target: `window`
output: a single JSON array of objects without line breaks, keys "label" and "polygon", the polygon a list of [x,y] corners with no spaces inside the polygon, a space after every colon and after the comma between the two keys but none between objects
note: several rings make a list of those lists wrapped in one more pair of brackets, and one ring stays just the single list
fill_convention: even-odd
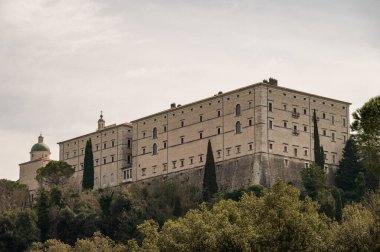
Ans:
[{"label": "window", "polygon": [[322,115],[323,119],[326,119],[326,114],[324,112]]},{"label": "window", "polygon": [[164,126],[164,132],[167,132],[167,126]]},{"label": "window", "polygon": [[74,158],[76,155],[76,151],[74,151]]},{"label": "window", "polygon": [[269,129],[273,129],[273,121],[271,120],[269,120],[268,125]]},{"label": "window", "polygon": [[130,164],[131,164],[131,155],[127,155],[127,163]]},{"label": "window", "polygon": [[219,109],[217,112],[218,117],[221,117],[221,111]]},{"label": "window", "polygon": [[308,131],[308,127],[306,126],[304,126],[304,132],[307,132]]},{"label": "window", "polygon": [[142,176],[145,176],[146,174],[146,168],[142,168],[141,173],[142,171]]},{"label": "window", "polygon": [[308,149],[304,149],[304,156],[308,156]]},{"label": "window", "polygon": [[183,167],[184,167],[184,159],[181,159],[180,162],[180,166]]},{"label": "window", "polygon": [[152,167],[152,173],[156,173],[157,171],[157,166],[155,165],[153,166]]},{"label": "window", "polygon": [[176,167],[176,161],[172,161],[173,167],[174,170]]},{"label": "window", "polygon": [[335,141],[335,132],[332,132],[331,134],[331,138],[334,143]]},{"label": "window", "polygon": [[105,158],[103,158],[103,164],[106,164],[107,163],[107,159]]},{"label": "window", "polygon": [[96,144],[96,150],[99,150],[99,144]]},{"label": "window", "polygon": [[297,125],[293,125],[293,130],[296,131],[298,130],[298,126]]},{"label": "window", "polygon": [[269,102],[268,105],[268,110],[269,112],[273,112],[273,106],[272,102]]},{"label": "window", "polygon": [[115,145],[115,140],[113,140],[111,142],[113,148]]},{"label": "window", "polygon": [[273,143],[269,143],[269,150],[272,151],[273,149]]},{"label": "window", "polygon": [[199,155],[199,162],[202,163],[203,161],[203,155]]},{"label": "window", "polygon": [[249,119],[248,124],[249,122],[249,126],[252,126],[252,119]]},{"label": "window", "polygon": [[288,146],[286,145],[284,145],[284,152],[288,152]]},{"label": "window", "polygon": [[181,127],[184,127],[184,121],[181,121]]},{"label": "window", "polygon": [[335,123],[335,118],[332,114],[331,119],[331,124],[334,125]]},{"label": "window", "polygon": [[152,135],[153,133],[153,139],[157,139],[157,129],[155,126],[153,129]]},{"label": "window", "polygon": [[127,141],[127,147],[130,148],[131,148],[131,140],[129,138]]},{"label": "window", "polygon": [[142,154],[146,154],[146,148],[144,146],[142,149]]},{"label": "window", "polygon": [[241,146],[239,145],[240,146],[236,146],[236,153],[239,154],[241,150]]},{"label": "window", "polygon": [[240,104],[237,104],[235,110],[235,115],[237,116],[241,116],[241,108]]},{"label": "window", "polygon": [[289,163],[288,159],[284,159],[284,163],[285,167],[288,167]]},{"label": "window", "polygon": [[146,132],[143,132],[143,138],[147,137],[146,136]]},{"label": "window", "polygon": [[343,135],[343,142],[346,143],[346,137],[347,136]]},{"label": "window", "polygon": [[327,135],[326,130],[323,130],[323,136],[326,136]]},{"label": "window", "polygon": [[241,124],[238,120],[238,122],[236,122],[235,130],[236,134],[242,133],[241,132]]},{"label": "window", "polygon": [[163,141],[163,148],[166,149],[167,147],[167,141]]},{"label": "window", "polygon": [[80,163],[81,169],[85,168],[84,167],[83,163]]},{"label": "window", "polygon": [[325,152],[324,157],[324,159],[327,160],[327,154]]},{"label": "window", "polygon": [[84,149],[81,149],[81,153],[83,156],[84,152]]},{"label": "window", "polygon": [[153,155],[157,155],[157,145],[158,144],[154,143],[152,149]]},{"label": "window", "polygon": [[203,120],[203,116],[201,114],[199,117],[199,121],[202,122]]},{"label": "window", "polygon": [[297,157],[298,155],[298,149],[296,148],[294,148],[294,156]]},{"label": "window", "polygon": [[307,109],[305,109],[303,111],[305,116],[306,114],[307,116]]},{"label": "window", "polygon": [[229,156],[230,154],[230,152],[231,148],[228,148],[226,149],[227,153],[226,155]]},{"label": "window", "polygon": [[221,158],[221,150],[218,150],[217,153],[217,158]]},{"label": "window", "polygon": [[343,118],[342,121],[343,127],[346,127],[346,118]]},{"label": "window", "polygon": [[253,150],[253,144],[251,143],[249,143],[248,147],[249,145],[249,149],[250,151]]},{"label": "window", "polygon": [[203,139],[203,132],[199,132],[199,138],[202,139]]},{"label": "window", "polygon": [[184,144],[184,137],[180,137],[180,140],[181,144]]},{"label": "window", "polygon": [[123,171],[123,179],[126,180],[131,180],[132,178],[132,169],[127,169]]},{"label": "window", "polygon": [[99,159],[96,159],[95,161],[96,167],[99,163]]},{"label": "window", "polygon": [[333,162],[335,165],[336,161],[336,155],[334,154],[332,156]]},{"label": "window", "polygon": [[111,156],[111,162],[114,162],[114,156]]},{"label": "window", "polygon": [[192,165],[194,161],[194,158],[192,157],[188,158],[190,159],[190,165]]},{"label": "window", "polygon": [[163,166],[163,171],[167,171],[167,163],[164,163]]},{"label": "window", "polygon": [[283,106],[283,110],[286,111],[287,109],[287,105],[285,103]]},{"label": "window", "polygon": [[66,158],[69,158],[69,153],[66,153]]},{"label": "window", "polygon": [[103,148],[106,149],[107,148],[107,144],[105,143],[104,142]]},{"label": "window", "polygon": [[284,128],[287,128],[287,121],[284,121],[283,124]]},{"label": "window", "polygon": [[293,113],[297,113],[297,108],[293,108]]},{"label": "window", "polygon": [[307,162],[305,162],[305,168],[308,168],[309,167],[309,163]]},{"label": "window", "polygon": [[217,133],[218,135],[221,134],[221,128],[217,128]]}]

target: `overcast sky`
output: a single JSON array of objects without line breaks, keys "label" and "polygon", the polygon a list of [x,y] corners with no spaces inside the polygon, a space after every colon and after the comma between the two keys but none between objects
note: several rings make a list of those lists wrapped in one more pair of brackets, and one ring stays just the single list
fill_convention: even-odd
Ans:
[{"label": "overcast sky", "polygon": [[286,0],[209,1],[199,0],[184,1],[68,0],[0,0],[0,178],[17,180],[19,175],[18,164],[29,160],[29,152],[41,131],[51,149],[53,158],[58,159],[58,142],[96,130],[99,111],[103,110],[106,123],[124,123],[169,108],[171,101],[183,104],[211,96],[219,91],[227,91],[261,81],[271,76],[277,78],[281,86],[351,102],[353,111],[370,98],[380,94],[380,0],[320,0],[316,1]]}]

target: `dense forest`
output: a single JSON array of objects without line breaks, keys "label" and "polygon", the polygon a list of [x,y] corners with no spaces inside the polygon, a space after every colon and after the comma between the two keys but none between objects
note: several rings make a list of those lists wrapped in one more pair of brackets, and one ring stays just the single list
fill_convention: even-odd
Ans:
[{"label": "dense forest", "polygon": [[26,186],[7,180],[0,180],[0,251],[180,251],[380,251],[380,198],[379,189],[380,167],[380,96],[370,100],[354,113],[352,127],[354,134],[347,140],[335,179],[334,185],[329,185],[323,167],[323,147],[317,142],[315,147],[316,163],[301,172],[303,188],[299,189],[280,180],[270,189],[254,186],[225,194],[219,193],[215,178],[215,169],[210,142],[206,160],[203,187],[199,188],[168,181],[148,188],[135,185],[104,190],[93,190],[91,184],[84,183],[82,192],[67,184],[68,179],[72,174],[71,168],[63,162],[53,162],[38,172],[37,179],[43,185],[33,206],[26,203],[29,197]]}]

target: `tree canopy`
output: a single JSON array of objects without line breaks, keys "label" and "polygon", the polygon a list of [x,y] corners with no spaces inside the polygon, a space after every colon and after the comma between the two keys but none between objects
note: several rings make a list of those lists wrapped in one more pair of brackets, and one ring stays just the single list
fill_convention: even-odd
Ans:
[{"label": "tree canopy", "polygon": [[72,176],[75,171],[70,165],[63,161],[51,161],[44,167],[42,167],[37,170],[37,174],[36,179],[41,185],[45,185],[51,187],[59,187],[64,185],[68,179]]}]

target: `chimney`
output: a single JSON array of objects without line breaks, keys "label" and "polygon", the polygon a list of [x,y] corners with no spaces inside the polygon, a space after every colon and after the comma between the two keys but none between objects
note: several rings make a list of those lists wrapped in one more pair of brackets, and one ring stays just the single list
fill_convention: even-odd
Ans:
[{"label": "chimney", "polygon": [[176,103],[171,103],[171,107],[170,105],[171,109],[176,108]]},{"label": "chimney", "polygon": [[223,93],[224,92],[220,91],[219,90],[218,95],[222,95]]},{"label": "chimney", "polygon": [[276,86],[278,85],[278,83],[277,79],[271,78],[269,78],[269,84]]}]

